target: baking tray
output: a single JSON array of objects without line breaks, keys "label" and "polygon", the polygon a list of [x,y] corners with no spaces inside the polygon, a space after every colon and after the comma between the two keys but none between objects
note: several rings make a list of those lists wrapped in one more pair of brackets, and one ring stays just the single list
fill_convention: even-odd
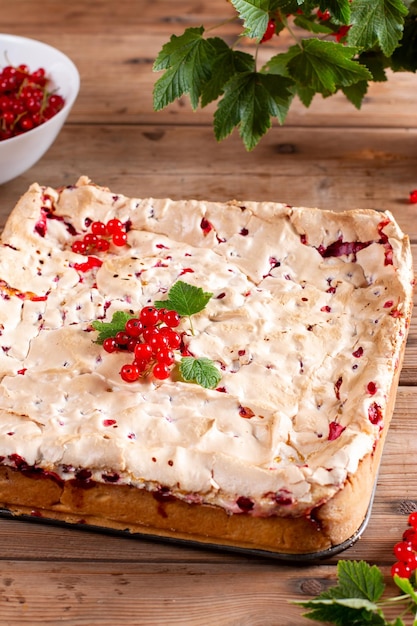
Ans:
[{"label": "baking tray", "polygon": [[361,525],[355,533],[345,541],[326,550],[310,553],[290,554],[257,549],[243,548],[213,543],[200,542],[195,540],[169,537],[163,537],[146,533],[131,532],[127,530],[116,530],[90,524],[71,523],[53,519],[25,514],[16,515],[6,508],[0,508],[0,517],[21,521],[63,527],[83,531],[87,531],[137,540],[145,540],[197,549],[220,551],[226,553],[231,553],[260,558],[272,559],[283,562],[300,564],[302,563],[309,564],[331,558],[352,547],[361,536],[367,527],[371,514],[376,487],[375,483],[366,515]]}]

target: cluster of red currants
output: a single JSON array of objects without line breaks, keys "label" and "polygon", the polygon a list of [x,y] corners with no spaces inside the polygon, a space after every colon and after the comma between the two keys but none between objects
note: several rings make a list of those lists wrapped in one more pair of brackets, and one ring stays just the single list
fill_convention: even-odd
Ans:
[{"label": "cluster of red currants", "polygon": [[152,373],[155,378],[161,380],[168,378],[175,362],[175,355],[173,351],[179,348],[181,344],[181,335],[174,330],[180,323],[180,316],[176,311],[163,308],[159,310],[152,306],[145,306],[139,313],[138,317],[131,318],[126,322],[124,331],[120,331],[113,337],[106,338],[103,343],[103,348],[110,353],[118,351],[127,351],[132,353],[134,357],[132,362],[123,365],[119,374],[124,382],[134,382]]},{"label": "cluster of red currants", "polygon": [[405,530],[402,537],[402,540],[394,545],[393,552],[397,559],[391,568],[391,575],[397,574],[399,576],[403,578],[409,578],[414,571],[417,570],[417,511],[410,513],[408,519],[408,523],[410,527]]},{"label": "cluster of red currants", "polygon": [[48,91],[48,80],[45,69],[41,67],[34,71],[30,71],[28,65],[22,64],[16,67],[7,64],[0,72],[0,140],[8,139],[28,131],[38,126],[53,117],[63,108],[65,101],[61,95]]},{"label": "cluster of red currants", "polygon": [[111,241],[116,246],[124,246],[127,242],[126,226],[119,219],[111,219],[106,224],[100,221],[93,221],[90,226],[90,232],[86,233],[82,239],[74,241],[71,247],[72,251],[79,254],[88,255],[95,251],[100,252],[105,252],[109,249]]}]

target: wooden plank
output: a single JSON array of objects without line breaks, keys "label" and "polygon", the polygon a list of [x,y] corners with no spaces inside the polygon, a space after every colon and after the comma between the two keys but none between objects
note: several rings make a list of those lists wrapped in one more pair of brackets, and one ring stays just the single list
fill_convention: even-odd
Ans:
[{"label": "wooden plank", "polygon": [[[118,562],[104,565],[88,564],[9,562],[3,565],[0,595],[3,599],[2,618],[5,624],[17,623],[21,626],[54,625],[62,621],[71,626],[83,624],[158,626],[165,623],[197,626],[259,624],[263,626],[306,626],[312,622],[303,617],[304,609],[295,605],[295,601],[304,601],[335,584],[336,566],[316,566],[304,568],[277,566],[271,563],[225,564],[220,566],[207,564],[129,564]],[[389,568],[382,568],[388,584],[387,595],[397,595],[395,586],[389,579]],[[386,610],[386,617],[394,619],[399,613],[398,606]]]},{"label": "wooden plank", "polygon": [[[82,624],[158,626],[165,623],[198,626],[213,624],[220,626],[261,624],[265,626],[304,626],[312,622],[302,617],[304,610],[292,602],[306,600],[335,583],[335,566],[316,566],[304,568],[277,566],[273,563],[201,564],[189,564],[163,563],[159,564],[114,562],[105,564],[91,563],[74,564],[57,562],[45,563],[12,561],[3,563],[0,590],[2,600],[2,619],[5,624],[36,625],[48,626],[63,622],[69,626]],[[387,617],[398,615],[398,609],[387,610]],[[390,583],[389,592],[394,593],[394,586]],[[388,577],[388,567],[383,571]]]}]

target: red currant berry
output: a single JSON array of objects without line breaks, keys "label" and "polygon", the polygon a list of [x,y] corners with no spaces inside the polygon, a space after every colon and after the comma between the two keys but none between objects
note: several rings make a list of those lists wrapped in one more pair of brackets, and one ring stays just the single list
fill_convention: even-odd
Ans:
[{"label": "red currant berry", "polygon": [[124,331],[120,331],[116,334],[115,339],[116,341],[119,346],[126,346],[129,342],[130,338],[128,334]]},{"label": "red currant berry", "polygon": [[409,195],[409,202],[413,204],[416,204],[417,202],[417,189],[415,189],[411,191]]},{"label": "red currant berry", "polygon": [[398,560],[403,562],[407,562],[409,558],[413,553],[412,547],[410,542],[404,541],[396,543],[393,550],[395,555]]},{"label": "red currant berry", "polygon": [[407,562],[407,564],[410,568],[413,571],[417,569],[417,556],[416,552],[413,552],[411,556],[409,558]]},{"label": "red currant berry", "polygon": [[407,528],[403,533],[402,537],[403,541],[413,542],[412,541],[416,535],[416,531],[412,528]]},{"label": "red currant berry", "polygon": [[159,380],[163,380],[168,378],[170,374],[170,367],[163,363],[159,363],[159,362],[154,365],[152,372],[154,377]]},{"label": "red currant berry", "polygon": [[155,355],[158,362],[158,363],[162,363],[167,365],[171,365],[173,364],[175,360],[175,356],[172,350],[167,347],[165,348],[161,348],[157,350],[156,355]]},{"label": "red currant berry", "polygon": [[118,350],[118,345],[114,337],[107,337],[103,342],[103,347],[106,352],[111,353],[112,353]]},{"label": "red currant berry", "polygon": [[98,239],[97,235],[96,235],[92,233],[86,233],[88,234],[84,235],[83,240],[86,244],[88,246],[90,246],[95,247],[97,243]]},{"label": "red currant berry", "polygon": [[271,39],[275,33],[275,21],[271,19],[268,22],[265,32],[261,40],[261,43],[265,42]]},{"label": "red currant berry", "polygon": [[134,382],[138,380],[140,375],[139,368],[134,362],[130,364],[124,364],[120,371],[120,375],[122,379],[126,382]]},{"label": "red currant berry", "polygon": [[144,326],[152,326],[156,325],[159,320],[159,312],[154,306],[148,306],[141,309],[139,316],[140,320]]},{"label": "red currant berry", "polygon": [[167,337],[159,333],[154,333],[154,335],[149,338],[148,343],[152,349],[152,350],[155,355],[157,351],[163,348],[168,348],[168,341]]},{"label": "red currant berry", "polygon": [[109,235],[112,235],[119,232],[123,231],[123,225],[121,221],[115,218],[114,218],[110,220],[109,220],[106,225],[106,230]]},{"label": "red currant berry", "polygon": [[98,251],[104,252],[108,251],[110,246],[109,242],[105,239],[99,237],[97,240],[96,245],[97,246],[95,246]]},{"label": "red currant berry", "polygon": [[128,351],[133,353],[138,342],[137,338],[135,338],[131,337],[127,345],[127,349]]},{"label": "red currant berry", "polygon": [[167,337],[168,341],[168,347],[174,350],[179,348],[181,344],[181,337],[177,332],[172,329],[168,327],[162,327],[160,330],[160,334],[162,334]]},{"label": "red currant berry", "polygon": [[153,352],[151,346],[148,345],[150,344],[144,343],[137,343],[134,350],[135,358],[139,360],[143,360],[147,362],[149,362],[152,357]]},{"label": "red currant berry", "polygon": [[112,239],[113,244],[116,246],[121,247],[127,244],[127,235],[125,232],[121,231],[122,232],[117,232],[113,234]]},{"label": "red currant berry", "polygon": [[143,329],[143,326],[141,322],[138,318],[131,318],[126,322],[125,326],[125,330],[130,337],[134,337],[135,338],[139,337],[142,333]]},{"label": "red currant berry", "polygon": [[149,365],[149,360],[135,358],[133,362],[138,368],[139,372],[141,373],[145,372]]},{"label": "red currant berry", "polygon": [[178,326],[180,322],[180,316],[177,312],[172,310],[168,310],[165,314],[164,317],[164,321],[167,326],[171,328],[174,328]]},{"label": "red currant berry", "polygon": [[413,511],[413,512],[409,514],[408,520],[408,524],[417,532],[417,511]]},{"label": "red currant berry", "polygon": [[411,573],[411,569],[406,563],[400,562],[395,562],[391,568],[391,576],[397,575],[402,578],[409,578],[412,572]]},{"label": "red currant berry", "polygon": [[95,221],[91,223],[91,232],[96,235],[98,236],[102,236],[106,235],[106,226],[103,222],[99,221]]},{"label": "red currant berry", "polygon": [[317,11],[317,17],[322,21],[328,21],[331,17],[330,11],[326,9],[324,12],[319,9]]},{"label": "red currant berry", "polygon": [[158,327],[154,326],[144,326],[142,335],[144,343],[149,343],[153,336],[159,333],[159,331]]},{"label": "red currant berry", "polygon": [[78,240],[74,242],[73,243],[71,247],[71,248],[74,253],[83,254],[85,254],[87,250],[87,245],[82,240]]}]

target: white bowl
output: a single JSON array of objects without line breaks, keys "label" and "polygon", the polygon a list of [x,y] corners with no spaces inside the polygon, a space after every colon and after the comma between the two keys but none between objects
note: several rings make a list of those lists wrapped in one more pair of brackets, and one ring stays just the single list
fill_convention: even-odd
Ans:
[{"label": "white bowl", "polygon": [[43,66],[52,88],[65,99],[65,105],[57,114],[39,126],[10,139],[0,140],[0,185],[18,176],[30,168],[40,159],[53,143],[61,129],[78,95],[80,84],[79,72],[74,64],[65,54],[53,47],[40,41],[13,35],[0,33],[0,66],[26,64],[32,72]]}]

